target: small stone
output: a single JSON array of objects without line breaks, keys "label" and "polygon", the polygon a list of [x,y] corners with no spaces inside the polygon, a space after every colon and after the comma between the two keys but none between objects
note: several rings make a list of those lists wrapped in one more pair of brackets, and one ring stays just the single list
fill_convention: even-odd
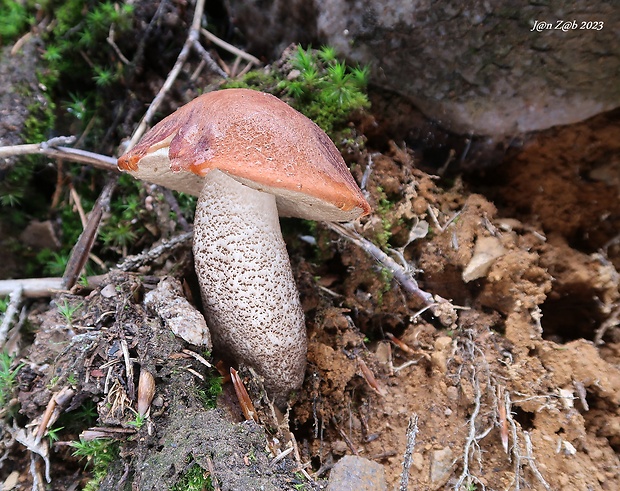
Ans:
[{"label": "small stone", "polygon": [[481,237],[476,242],[473,256],[468,264],[465,268],[462,274],[462,278],[466,283],[486,276],[494,262],[506,252],[499,239],[495,237]]},{"label": "small stone", "polygon": [[449,400],[454,401],[458,401],[459,395],[458,390],[455,386],[451,386],[447,388],[446,393]]},{"label": "small stone", "polygon": [[182,288],[180,282],[171,276],[160,281],[156,289],[149,292],[145,295],[145,305],[156,312],[163,321],[165,326],[171,330],[174,334],[191,344],[204,347],[210,349],[212,345],[209,329],[203,316],[183,295]]},{"label": "small stone", "polygon": [[327,487],[327,491],[386,491],[387,487],[384,468],[381,464],[375,462],[361,457],[347,455],[337,462],[330,474],[329,482]]},{"label": "small stone", "polygon": [[431,457],[430,478],[433,485],[435,490],[436,489],[444,485],[449,479],[452,473],[452,467],[454,459],[453,452],[448,446],[442,449],[433,451]]},{"label": "small stone", "polygon": [[414,453],[412,456],[412,464],[413,468],[417,470],[418,472],[422,472],[424,467],[424,458],[422,454],[420,453]]},{"label": "small stone", "polygon": [[348,448],[347,444],[343,441],[339,440],[332,443],[332,452],[336,455],[343,455],[347,452]]},{"label": "small stone", "polygon": [[116,296],[117,292],[115,286],[115,285],[110,283],[103,288],[100,293],[104,298],[111,298],[115,296]]}]

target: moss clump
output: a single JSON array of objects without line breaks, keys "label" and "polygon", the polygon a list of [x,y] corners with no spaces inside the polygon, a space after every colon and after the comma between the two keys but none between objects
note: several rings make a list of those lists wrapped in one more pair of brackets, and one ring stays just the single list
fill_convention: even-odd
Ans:
[{"label": "moss clump", "polygon": [[338,61],[334,48],[324,47],[319,50],[305,49],[299,46],[286,57],[281,69],[272,67],[267,71],[251,71],[240,79],[227,82],[223,87],[230,88],[250,88],[271,93],[285,100],[292,106],[318,124],[332,139],[336,140],[336,134],[344,129],[353,112],[370,107],[366,91],[369,72],[368,67],[349,68],[344,62]]},{"label": "moss clump", "polygon": [[93,477],[84,488],[84,491],[96,491],[104,478],[108,474],[108,469],[112,462],[118,458],[119,451],[118,444],[108,439],[104,439],[86,440],[80,439],[80,441],[70,443],[74,450],[73,455],[81,460],[86,459],[88,465],[92,465]]},{"label": "moss clump", "polygon": [[11,0],[0,0],[0,19],[3,19],[0,23],[0,45],[7,44],[22,34],[26,27],[31,21],[28,15],[27,9],[23,2]]},{"label": "moss clump", "polygon": [[207,471],[203,470],[199,465],[194,464],[179,480],[169,491],[210,491],[214,489],[212,485],[211,478]]}]

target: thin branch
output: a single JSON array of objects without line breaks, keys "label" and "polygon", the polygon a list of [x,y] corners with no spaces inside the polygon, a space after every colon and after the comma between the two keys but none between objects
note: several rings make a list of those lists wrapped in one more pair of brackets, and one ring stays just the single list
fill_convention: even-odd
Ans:
[{"label": "thin branch", "polygon": [[[176,62],[158,93],[153,100],[139,124],[130,141],[127,149],[133,148],[145,132],[147,127],[151,122],[159,107],[176,79],[192,48],[196,49],[194,45],[199,38],[200,30],[200,24],[204,9],[205,0],[197,0],[191,28],[187,38],[177,58]],[[228,77],[221,69],[217,68],[216,73],[224,78]],[[204,60],[204,54],[200,53],[203,58]]]},{"label": "thin branch", "polygon": [[102,191],[89,215],[87,224],[74,246],[69,259],[67,263],[63,277],[63,284],[64,288],[69,289],[73,287],[77,281],[82,270],[87,260],[95,240],[104,211],[109,208],[111,197],[117,183],[117,179],[111,179],[105,186]]},{"label": "thin branch", "polygon": [[52,277],[50,278],[41,278],[19,279],[0,280],[0,296],[5,296],[10,294],[17,289],[21,289],[24,297],[29,298],[36,298],[50,296],[58,292],[63,291],[62,284],[62,278]]},{"label": "thin branch", "polygon": [[468,425],[469,429],[463,453],[463,470],[457,482],[454,487],[454,491],[459,491],[466,478],[471,477],[469,470],[470,458],[470,451],[472,447],[476,442],[476,420],[481,408],[481,399],[480,388],[477,379],[476,366],[472,363],[472,375],[471,379],[476,395],[474,403],[474,409],[470,417]]},{"label": "thin branch", "polygon": [[[25,298],[37,298],[56,295],[55,294],[67,291],[63,286],[63,278],[55,277],[50,277],[46,278],[38,278],[18,279],[0,280],[0,296],[4,296],[9,295],[17,289],[21,289],[22,293]],[[157,246],[140,254],[126,257],[123,262],[118,265],[118,269],[126,272],[134,270],[142,265],[155,260],[165,252],[172,250],[192,240],[193,234],[193,230],[174,237],[168,241],[163,242]],[[92,287],[100,286],[108,277],[107,275],[97,275],[87,277],[88,285]]]},{"label": "thin branch", "polygon": [[250,54],[224,41],[207,30],[203,28],[200,31],[202,35],[214,44],[224,49],[234,55],[238,57],[246,60],[256,65],[261,65],[261,61],[257,58]]},{"label": "thin branch", "polygon": [[414,412],[409,420],[407,430],[407,442],[402,465],[403,468],[400,482],[399,491],[408,491],[409,472],[412,461],[412,457],[416,442],[416,438],[418,431],[418,416]]},{"label": "thin branch", "polygon": [[404,289],[418,298],[426,305],[432,305],[434,302],[433,295],[420,289],[414,278],[400,265],[385,253],[377,246],[360,235],[349,225],[333,223],[326,223],[326,226],[352,242],[362,249],[390,271],[393,276]]},{"label": "thin branch", "polygon": [[525,441],[526,451],[526,456],[527,462],[530,468],[539,481],[547,491],[551,491],[551,488],[544,478],[541,473],[538,469],[536,465],[535,460],[533,456],[533,448],[530,435],[528,431],[523,431]]},{"label": "thin branch", "polygon": [[218,65],[213,59],[206,49],[201,45],[198,39],[193,39],[192,46],[195,50],[201,57],[203,62],[208,66],[210,70],[218,74],[224,78],[227,78],[228,76]]},{"label": "thin branch", "polygon": [[165,252],[171,250],[192,240],[193,236],[193,231],[190,231],[176,236],[167,241],[165,241],[149,250],[136,255],[126,257],[117,267],[119,270],[127,272],[134,270],[147,263],[155,260]]},{"label": "thin branch", "polygon": [[11,290],[9,303],[5,312],[3,320],[0,326],[0,349],[4,346],[8,332],[13,321],[13,317],[17,314],[20,305],[23,298],[23,288],[18,284],[12,292]]},{"label": "thin branch", "polygon": [[94,167],[113,172],[119,172],[116,163],[117,159],[115,158],[83,150],[62,146],[60,144],[69,144],[75,142],[75,137],[56,137],[41,143],[16,145],[0,147],[0,158],[4,158],[12,156],[38,154],[53,158],[57,158],[91,165]]},{"label": "thin branch", "polygon": [[115,42],[115,25],[113,22],[110,26],[108,36],[106,40],[109,45],[111,46],[123,64],[128,65],[131,63],[123,54],[118,47]]}]

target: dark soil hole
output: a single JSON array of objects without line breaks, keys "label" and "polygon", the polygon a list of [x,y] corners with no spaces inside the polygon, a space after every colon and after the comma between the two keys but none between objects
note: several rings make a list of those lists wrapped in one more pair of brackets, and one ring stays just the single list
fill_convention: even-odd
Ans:
[{"label": "dark soil hole", "polygon": [[578,339],[593,340],[597,329],[602,320],[599,305],[591,290],[584,290],[583,292],[566,295],[559,298],[549,298],[541,307],[543,316],[541,321],[544,339],[563,344]]},{"label": "dark soil hole", "polygon": [[524,431],[531,431],[534,427],[534,422],[535,414],[527,411],[525,411],[520,408],[516,406],[513,406],[513,417],[519,424]]},{"label": "dark soil hole", "polygon": [[613,402],[601,397],[589,390],[588,389],[586,397],[587,403],[589,407],[587,411],[582,412],[586,428],[588,432],[601,438],[605,438],[616,453],[620,452],[620,433],[618,430],[618,426],[611,414],[616,410],[616,406]]}]

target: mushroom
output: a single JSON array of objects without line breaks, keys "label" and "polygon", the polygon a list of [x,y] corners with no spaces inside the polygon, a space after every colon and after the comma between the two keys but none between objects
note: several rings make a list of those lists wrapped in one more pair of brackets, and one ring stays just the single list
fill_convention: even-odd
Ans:
[{"label": "mushroom", "polygon": [[199,196],[194,223],[194,257],[207,323],[211,331],[215,348],[227,355],[254,368],[263,378],[268,393],[281,405],[290,391],[301,386],[305,371],[307,347],[305,321],[284,241],[281,234],[278,216],[290,216],[322,221],[349,221],[369,213],[370,208],[333,143],[316,124],[274,96],[247,89],[227,89],[202,95],[179,109],[152,128],[135,147],[118,159],[118,167],[137,178],[190,194]]}]

